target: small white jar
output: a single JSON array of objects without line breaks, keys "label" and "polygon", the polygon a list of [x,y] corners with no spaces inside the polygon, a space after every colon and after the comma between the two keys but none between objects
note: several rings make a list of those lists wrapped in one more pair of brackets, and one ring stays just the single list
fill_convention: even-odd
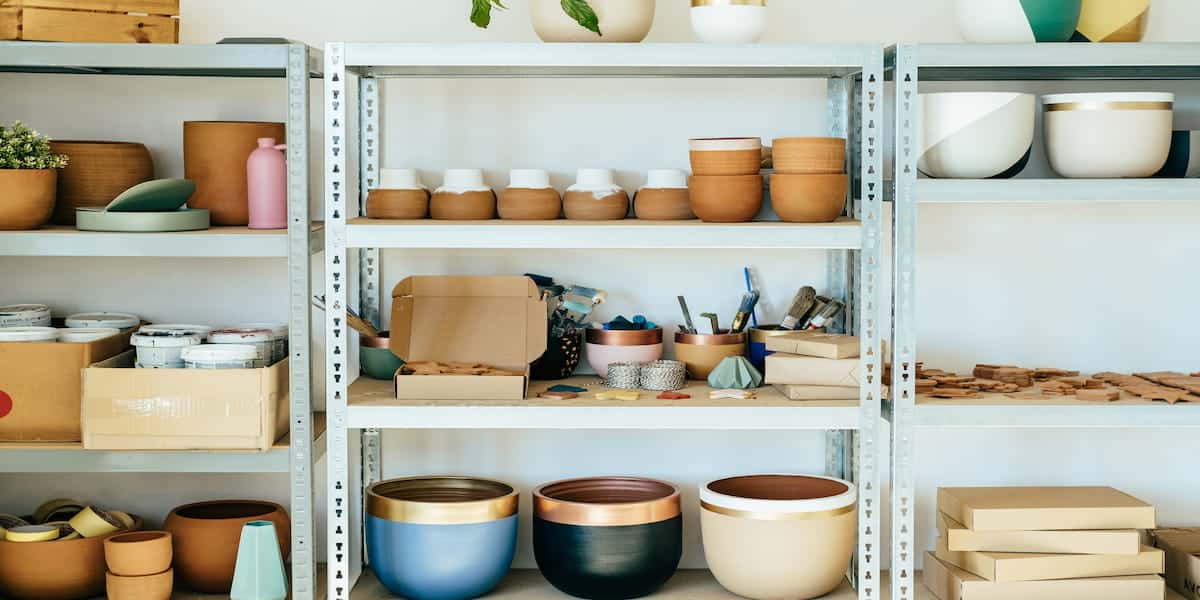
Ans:
[{"label": "small white jar", "polygon": [[123,330],[135,327],[140,324],[140,317],[134,314],[101,312],[99,313],[84,313],[68,316],[65,322],[67,328],[114,328]]},{"label": "small white jar", "polygon": [[182,357],[185,369],[245,369],[260,368],[259,347],[252,345],[230,344],[209,344],[188,347],[183,352]]},{"label": "small white jar", "polygon": [[168,333],[150,333],[140,332],[133,335],[130,343],[136,348],[137,356],[135,366],[139,368],[154,369],[176,369],[184,367],[182,357],[183,350],[189,347],[200,345],[203,340],[197,335],[176,335]]},{"label": "small white jar", "polygon": [[419,172],[415,169],[381,169],[380,174],[380,181],[377,187],[381,189],[425,190],[429,189],[422,182]]},{"label": "small white jar", "polygon": [[273,350],[273,335],[270,329],[253,328],[247,329],[235,328],[215,329],[207,338],[210,345],[245,345],[254,347],[257,351],[256,362],[252,368],[262,368],[268,366]]},{"label": "small white jar", "polygon": [[576,183],[567,188],[567,192],[590,192],[599,198],[624,191],[615,182],[615,178],[613,169],[595,168],[581,168],[577,170]]},{"label": "small white jar", "polygon": [[233,327],[237,329],[266,330],[271,331],[271,352],[269,358],[269,364],[273,364],[282,360],[288,356],[288,326],[285,324],[261,323],[247,323],[245,324],[238,324]]},{"label": "small white jar", "polygon": [[652,169],[647,171],[647,181],[642,189],[688,189],[688,184],[687,180],[688,176],[685,171],[678,169]]},{"label": "small white jar", "polygon": [[0,328],[0,342],[55,342],[58,338],[58,330],[51,327],[30,327],[12,327]]},{"label": "small white jar", "polygon": [[59,330],[58,341],[70,343],[86,343],[95,341],[119,334],[121,330],[114,328],[70,328]]},{"label": "small white jar", "polygon": [[443,185],[437,188],[434,193],[451,193],[460,194],[468,192],[480,192],[491,191],[490,187],[486,185],[482,169],[449,169],[445,171]]},{"label": "small white jar", "polygon": [[549,175],[547,171],[542,169],[512,169],[510,172],[510,179],[509,188],[526,189],[548,189],[552,187],[550,183]]},{"label": "small white jar", "polygon": [[700,40],[707,43],[740,44],[757,42],[766,29],[768,20],[767,0],[692,0],[691,17],[693,31]]},{"label": "small white jar", "polygon": [[23,327],[48,327],[51,323],[51,312],[49,306],[42,304],[15,304],[17,305],[0,306],[0,328]]},{"label": "small white jar", "polygon": [[175,335],[197,335],[205,340],[214,328],[205,325],[187,324],[153,324],[143,326],[138,331],[142,333],[163,333]]}]

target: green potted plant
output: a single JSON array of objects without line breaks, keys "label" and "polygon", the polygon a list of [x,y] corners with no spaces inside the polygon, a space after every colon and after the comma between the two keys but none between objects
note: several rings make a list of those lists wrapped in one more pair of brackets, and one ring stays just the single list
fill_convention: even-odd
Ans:
[{"label": "green potted plant", "polygon": [[[640,42],[647,36],[652,25],[656,6],[656,0],[530,0],[530,11],[535,31],[542,40],[548,42]],[[506,9],[501,0],[473,0],[471,19],[478,27],[485,28],[490,24],[492,8]]]},{"label": "green potted plant", "polygon": [[67,166],[67,156],[53,153],[49,139],[18,121],[10,127],[0,126],[0,230],[23,230],[39,228],[49,220],[55,205],[57,186],[57,170]]}]

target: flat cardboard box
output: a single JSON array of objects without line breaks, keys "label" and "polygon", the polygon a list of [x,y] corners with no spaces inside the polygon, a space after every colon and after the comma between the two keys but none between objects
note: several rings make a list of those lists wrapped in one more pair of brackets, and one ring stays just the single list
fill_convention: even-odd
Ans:
[{"label": "flat cardboard box", "polygon": [[130,331],[88,343],[47,342],[43,343],[0,343],[0,441],[41,442],[77,442],[81,440],[81,421],[82,371],[91,364],[117,355],[129,348]]},{"label": "flat cardboard box", "polygon": [[860,385],[861,360],[857,358],[849,359],[831,359],[803,356],[785,353],[776,353],[766,357],[765,382],[770,384],[808,385],[846,387],[856,387]]},{"label": "flat cardboard box", "polygon": [[1153,575],[1162,574],[1164,570],[1164,554],[1162,550],[1144,545],[1137,555],[1101,555],[979,552],[956,552],[948,550],[946,537],[938,537],[936,557],[987,580],[1002,582],[1121,576],[1132,575]]},{"label": "flat cardboard box", "polygon": [[135,351],[131,351],[93,365],[83,372],[83,444],[86,449],[109,450],[267,450],[289,430],[289,372],[288,359],[266,368],[213,370],[189,369],[134,369]]},{"label": "flat cardboard box", "polygon": [[426,376],[396,374],[395,385],[397,398],[416,400],[517,400],[526,398],[529,364],[545,353],[547,342],[547,308],[535,283],[525,276],[411,276],[394,286],[391,323],[390,350],[408,362],[426,361],[478,363],[501,369],[524,372],[523,376]]},{"label": "flat cardboard box", "polygon": [[816,400],[858,400],[860,396],[860,387],[789,385],[777,385],[776,388],[788,399],[797,401]]},{"label": "flat cardboard box", "polygon": [[1175,529],[1162,529],[1150,531],[1155,545],[1166,553],[1166,580],[1168,586],[1189,600],[1200,600],[1200,528],[1179,528]]},{"label": "flat cardboard box", "polygon": [[805,356],[834,359],[856,358],[860,356],[860,338],[850,335],[808,331],[798,332],[768,337],[766,343],[767,350]]},{"label": "flat cardboard box", "polygon": [[1155,525],[1155,507],[1110,487],[970,487],[966,488],[939,488],[937,498],[938,510],[974,531],[993,531],[1024,530],[1035,531],[1117,529],[1153,529]]},{"label": "flat cardboard box", "polygon": [[938,516],[938,531],[947,541],[948,549],[952,551],[971,551],[1070,554],[1117,554],[1130,555],[1139,553],[1142,545],[1141,534],[1136,530],[1015,531],[974,531],[939,511]]},{"label": "flat cardboard box", "polygon": [[988,581],[940,560],[932,553],[927,553],[924,561],[923,582],[927,589],[940,600],[1162,600],[1165,594],[1163,577],[1155,575],[1048,580],[1043,581],[1003,582]]}]

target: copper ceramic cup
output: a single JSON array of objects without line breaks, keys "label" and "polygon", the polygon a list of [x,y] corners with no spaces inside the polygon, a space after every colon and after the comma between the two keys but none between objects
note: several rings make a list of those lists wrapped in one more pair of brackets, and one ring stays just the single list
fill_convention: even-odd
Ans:
[{"label": "copper ceramic cup", "polygon": [[687,334],[678,331],[675,335],[675,358],[687,366],[689,378],[695,380],[706,380],[711,372],[727,357],[746,355],[746,333],[731,334],[726,332],[714,335],[700,334]]}]

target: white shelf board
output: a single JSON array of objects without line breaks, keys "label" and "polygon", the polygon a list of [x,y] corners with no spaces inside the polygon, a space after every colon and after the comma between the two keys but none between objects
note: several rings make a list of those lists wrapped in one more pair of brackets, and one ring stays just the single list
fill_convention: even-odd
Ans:
[{"label": "white shelf board", "polygon": [[[146,44],[100,43],[0,42],[0,72],[102,74],[169,76],[264,77],[280,78],[286,75],[290,45],[286,44]],[[319,77],[323,68],[322,51],[309,48],[309,76]]]},{"label": "white shelf board", "polygon": [[552,221],[505,221],[376,220],[362,218],[351,220],[347,226],[347,246],[353,248],[428,248],[439,249],[462,248],[501,249],[661,249],[704,248],[729,249],[860,249],[862,242],[862,228],[860,222],[847,219],[825,224],[796,224],[777,222],[761,222],[730,224],[704,223],[700,221],[645,221],[634,219],[594,222],[562,220]]},{"label": "white shelf board", "polygon": [[1128,398],[1115,402],[1088,402],[1069,397],[1026,399],[1011,398],[1002,394],[981,394],[979,398],[955,399],[939,399],[923,396],[918,396],[915,423],[918,427],[955,428],[1063,429],[1086,428],[1200,428],[1200,404],[1182,402],[1172,405],[1167,403]]},{"label": "white shelf board", "polygon": [[[288,238],[285,230],[253,230],[243,227],[215,227],[201,231],[161,233],[131,233],[78,231],[72,227],[51,226],[40,230],[0,232],[0,256],[83,257],[276,257],[283,258],[288,256]],[[310,236],[310,253],[315,254],[324,250],[324,228],[316,226]]]},{"label": "white shelf board", "polygon": [[[360,378],[351,385],[347,423],[350,428],[432,429],[534,429],[699,430],[806,430],[859,429],[860,409],[858,401],[790,401],[771,386],[760,388],[756,400],[710,400],[707,393],[712,389],[700,382],[692,382],[683,392],[691,394],[693,398],[682,400],[657,400],[655,392],[643,391],[637,401],[601,400],[594,398],[597,392],[608,390],[595,376],[548,382],[532,382],[528,398],[520,400],[396,400],[392,382]],[[561,383],[586,387],[590,391],[575,399],[563,400],[536,398],[545,388]]]},{"label": "white shelf board", "polygon": [[1147,202],[1200,202],[1200,179],[1180,179],[1153,178],[1149,179],[1033,179],[977,180],[918,179],[915,189],[916,200],[921,203],[1046,203]]},{"label": "white shelf board", "polygon": [[[1039,43],[1035,44],[922,44],[911,46],[915,50],[920,81],[1052,80],[1127,79],[1140,80],[1163,79],[1200,79],[1200,43],[1089,44],[1085,43]],[[889,68],[894,66],[893,49],[888,48],[886,61]]]}]

